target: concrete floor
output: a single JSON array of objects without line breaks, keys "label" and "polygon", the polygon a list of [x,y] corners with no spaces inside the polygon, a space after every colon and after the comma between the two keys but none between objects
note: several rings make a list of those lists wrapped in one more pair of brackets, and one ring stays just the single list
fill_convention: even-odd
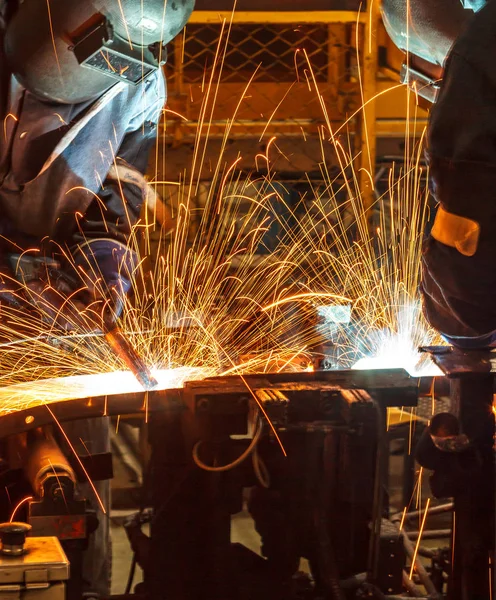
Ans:
[{"label": "concrete floor", "polygon": [[[123,511],[114,511],[112,521],[111,531],[112,541],[112,594],[123,594],[125,590],[132,561],[132,555],[128,541],[124,530],[121,524],[124,517],[133,513]],[[241,512],[233,517],[232,522],[232,531],[231,540],[243,544],[253,551],[259,553],[260,547],[260,538],[254,528],[252,519],[247,512]],[[141,570],[138,566],[135,572],[134,585],[142,581],[143,575]]]}]

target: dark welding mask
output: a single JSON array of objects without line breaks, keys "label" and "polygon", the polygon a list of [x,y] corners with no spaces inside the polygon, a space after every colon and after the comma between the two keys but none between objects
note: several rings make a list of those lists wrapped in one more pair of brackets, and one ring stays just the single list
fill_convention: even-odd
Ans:
[{"label": "dark welding mask", "polygon": [[166,59],[165,45],[173,39],[184,27],[193,9],[195,0],[21,0],[18,8],[8,25],[5,37],[5,53],[11,69],[17,79],[24,87],[37,96],[48,101],[70,104],[86,101],[96,98],[119,81],[138,86],[160,67]]}]

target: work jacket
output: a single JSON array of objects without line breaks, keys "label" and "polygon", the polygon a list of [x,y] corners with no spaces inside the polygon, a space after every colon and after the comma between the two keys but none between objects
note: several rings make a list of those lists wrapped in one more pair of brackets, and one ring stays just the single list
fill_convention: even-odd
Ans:
[{"label": "work jacket", "polygon": [[[77,239],[103,236],[124,239],[138,217],[143,199],[141,190],[131,184],[107,179],[110,167],[122,159],[142,173],[146,170],[149,151],[156,138],[157,126],[165,100],[165,84],[161,72],[157,72],[140,85],[134,86],[119,82],[94,101],[73,105],[64,105],[40,100],[22,87],[10,73],[4,58],[2,42],[0,46],[0,104],[2,129],[0,137],[0,235],[12,240],[23,246],[35,244],[44,238],[71,246]],[[3,43],[8,6],[6,0],[0,0],[0,39]]]},{"label": "work jacket", "polygon": [[437,330],[449,336],[477,338],[496,330],[496,46],[496,0],[491,0],[475,16],[455,43],[447,60],[439,99],[432,109],[428,132],[428,154],[432,190],[439,205],[433,229],[426,241],[424,250],[422,287],[426,317]]}]

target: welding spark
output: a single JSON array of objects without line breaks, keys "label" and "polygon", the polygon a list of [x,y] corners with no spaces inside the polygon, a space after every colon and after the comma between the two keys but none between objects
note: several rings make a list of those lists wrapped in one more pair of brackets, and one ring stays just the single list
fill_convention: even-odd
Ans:
[{"label": "welding spark", "polygon": [[[439,342],[422,317],[419,300],[420,263],[422,234],[428,213],[427,196],[419,182],[425,173],[420,161],[421,144],[403,171],[391,173],[389,188],[372,209],[378,218],[377,228],[370,229],[370,211],[358,186],[356,152],[337,137],[347,124],[334,130],[307,55],[307,79],[322,108],[324,127],[319,128],[324,186],[317,188],[308,177],[311,193],[292,204],[282,185],[276,181],[272,160],[286,161],[271,130],[276,111],[272,113],[262,135],[266,142],[267,175],[240,173],[237,157],[229,162],[225,156],[232,129],[253,80],[247,82],[232,118],[227,120],[218,155],[210,170],[212,183],[203,193],[200,182],[212,152],[209,138],[224,58],[228,51],[229,24],[223,23],[211,73],[205,75],[204,95],[189,174],[166,188],[177,228],[173,234],[161,230],[147,214],[132,230],[128,246],[139,255],[132,294],[122,299],[123,311],[119,323],[123,331],[143,332],[132,339],[136,352],[168,380],[160,385],[178,387],[184,380],[227,373],[241,375],[274,369],[305,370],[320,347],[333,347],[336,367],[403,367],[416,374],[424,372],[425,357],[418,356],[417,347]],[[73,340],[56,332],[50,312],[31,314],[16,307],[2,307],[0,338],[10,344],[3,348],[0,376],[0,413],[74,397],[68,386],[87,397],[112,388],[115,393],[131,392],[136,384],[101,338],[84,335],[95,330],[90,311],[83,311],[72,296],[66,303],[75,316]],[[149,185],[154,194],[168,177],[158,172],[159,154],[157,145],[155,183]],[[93,273],[98,289],[92,291],[103,299],[108,293],[100,273]],[[347,313],[347,319],[329,318],[322,305]],[[274,225],[280,232],[274,245],[268,245],[268,233]],[[328,164],[331,153],[341,172],[335,177]],[[58,249],[70,264],[73,259],[63,248]],[[117,173],[120,193],[125,196],[123,181]],[[92,376],[83,383],[71,377]],[[199,195],[203,195],[201,212],[197,207]],[[149,255],[152,244],[157,250]]]},{"label": "welding spark", "polygon": [[50,0],[46,0],[50,31],[52,43],[54,54],[56,61],[60,77],[62,78],[62,73],[56,45],[54,32],[53,28],[53,24],[51,11],[50,4]]},{"label": "welding spark", "polygon": [[422,522],[419,532],[417,541],[412,559],[411,563],[411,567],[409,575],[409,578],[411,581],[413,574],[417,557],[418,550],[420,545],[421,539],[425,524],[431,499],[429,497],[427,500]]},{"label": "welding spark", "polygon": [[13,522],[18,511],[24,504],[32,500],[33,500],[33,496],[28,496],[21,500],[16,506],[13,511],[11,515],[10,522]]}]

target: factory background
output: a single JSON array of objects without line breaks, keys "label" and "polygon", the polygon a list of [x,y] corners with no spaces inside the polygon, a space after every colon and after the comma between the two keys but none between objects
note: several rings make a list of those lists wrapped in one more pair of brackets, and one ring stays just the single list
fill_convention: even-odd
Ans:
[{"label": "factory background", "polygon": [[[6,368],[0,446],[6,494],[1,496],[3,513],[21,522],[0,525],[0,576],[10,577],[10,557],[21,564],[14,587],[0,580],[0,597],[49,598],[56,587],[60,600],[254,600],[408,600],[471,600],[493,590],[494,522],[494,353],[469,354],[447,345],[423,316],[420,285],[424,233],[432,224],[425,137],[441,65],[401,51],[410,23],[385,24],[390,6],[403,6],[401,0],[237,0],[199,0],[189,22],[166,48],[167,99],[146,176],[126,182],[139,188],[144,207],[135,228],[124,238],[134,262],[124,272],[132,281],[112,324],[46,334],[47,316],[34,336],[5,341]],[[62,568],[52,576],[44,567],[31,572],[23,560],[46,534],[67,553]],[[128,203],[114,158],[113,173],[126,207]],[[99,38],[101,24],[76,43]],[[154,46],[154,69],[159,68],[162,45]],[[94,573],[104,592],[92,589]],[[112,41],[106,39],[98,52],[108,51]],[[458,11],[464,12],[459,0],[448,0]]]},{"label": "factory background", "polygon": [[[331,2],[332,10],[327,2],[291,2],[290,10],[280,2],[270,3],[275,7],[268,10],[260,3],[238,2],[234,13],[228,3],[200,1],[185,30],[170,44],[165,68],[168,92],[167,110],[162,123],[157,152],[151,159],[150,171],[159,183],[156,188],[171,205],[177,201],[177,182],[194,176],[199,191],[193,200],[200,210],[210,188],[229,121],[230,134],[221,162],[228,165],[238,159],[237,168],[247,173],[267,173],[267,165],[255,157],[265,153],[267,145],[275,136],[278,151],[271,153],[275,180],[283,182],[290,203],[305,197],[312,202],[308,179],[312,179],[313,196],[326,188],[320,165],[323,161],[320,137],[328,129],[327,118],[349,154],[354,157],[353,166],[360,179],[358,183],[366,205],[371,207],[371,226],[379,220],[377,199],[387,193],[391,166],[399,173],[408,153],[406,146],[414,149],[425,131],[428,113],[424,100],[399,83],[406,56],[393,43],[387,34],[380,15],[379,3]],[[209,141],[200,172],[190,173],[195,140],[201,129],[202,137],[208,136]],[[335,190],[342,188],[343,174],[333,152],[327,152],[326,161],[329,172],[335,171]],[[206,116],[202,109],[207,86],[212,86],[216,102],[211,102]],[[375,188],[371,186],[369,172],[374,174]],[[319,93],[324,100],[326,116],[320,103]]]}]

